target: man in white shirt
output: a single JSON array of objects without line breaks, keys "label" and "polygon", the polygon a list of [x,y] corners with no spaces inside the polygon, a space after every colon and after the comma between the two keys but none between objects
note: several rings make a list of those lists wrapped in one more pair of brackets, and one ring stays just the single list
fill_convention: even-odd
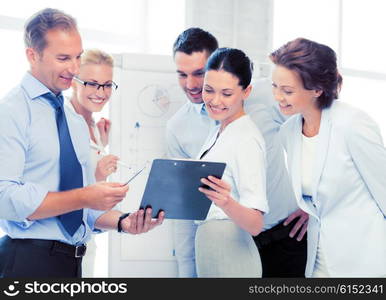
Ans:
[{"label": "man in white shirt", "polygon": [[[246,105],[246,110],[263,134],[267,149],[267,195],[271,213],[264,215],[264,231],[254,239],[259,249],[263,267],[263,277],[304,277],[306,258],[306,241],[303,237],[306,231],[308,216],[298,208],[289,181],[284,161],[284,154],[279,142],[277,133],[281,124],[285,119],[278,113],[272,97],[270,83],[266,80],[258,80],[253,83],[253,92]],[[218,49],[218,43],[215,37],[209,33],[199,28],[189,28],[180,34],[174,43],[173,52],[180,85],[189,99],[167,123],[166,134],[169,158],[195,158],[205,141],[210,130],[216,125],[215,121],[209,118],[202,99],[202,91],[206,62],[211,53]],[[176,220],[174,224],[174,232],[175,250],[178,266],[179,277],[196,277],[194,247],[196,227],[194,221],[184,220]],[[299,218],[287,227],[282,223],[289,224],[294,218]],[[286,248],[287,252],[283,252],[283,242]]]}]

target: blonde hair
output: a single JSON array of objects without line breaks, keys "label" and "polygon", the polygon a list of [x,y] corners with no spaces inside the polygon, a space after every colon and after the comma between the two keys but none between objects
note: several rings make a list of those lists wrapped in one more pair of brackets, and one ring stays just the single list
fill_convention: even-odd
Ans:
[{"label": "blonde hair", "polygon": [[109,54],[101,50],[97,49],[89,49],[84,52],[81,57],[81,65],[90,64],[104,64],[109,66],[114,67],[114,62],[113,57]]}]

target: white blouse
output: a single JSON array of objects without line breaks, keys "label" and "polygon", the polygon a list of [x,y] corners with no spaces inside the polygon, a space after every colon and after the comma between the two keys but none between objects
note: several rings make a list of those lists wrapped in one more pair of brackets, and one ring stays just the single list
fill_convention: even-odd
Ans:
[{"label": "white blouse", "polygon": [[[95,173],[98,161],[105,155],[106,155],[105,148],[102,143],[101,140],[98,128],[96,126],[94,119],[93,120],[93,126],[92,124],[91,129],[93,132],[94,136],[96,140],[96,144],[90,137],[90,149],[91,161],[91,165]],[[65,98],[65,103],[70,109],[76,113],[74,107],[71,102],[68,98]]]},{"label": "white blouse", "polygon": [[93,132],[94,136],[96,140],[96,144],[90,137],[91,158],[91,161],[94,168],[95,169],[96,169],[98,161],[105,155],[106,155],[106,151],[101,140],[100,136],[99,131],[94,122],[92,126],[91,125],[91,129]]},{"label": "white blouse", "polygon": [[[266,194],[266,171],[265,142],[259,130],[248,115],[244,115],[226,126],[224,130],[219,135],[220,125],[216,126],[210,133],[207,139],[197,157],[198,160],[203,153],[211,147],[211,148],[202,159],[203,161],[226,162],[226,167],[222,179],[231,185],[231,196],[238,202],[246,207],[260,210],[266,214],[268,211],[268,204]],[[206,220],[217,219],[229,219],[229,217],[218,207],[212,203],[207,216]]]},{"label": "white blouse", "polygon": [[[318,135],[311,137],[307,137],[304,135],[302,135],[302,195],[312,196],[312,190],[313,174],[316,149],[316,147],[318,140]],[[329,277],[328,271],[326,265],[323,248],[321,244],[321,240],[319,239],[317,247],[316,259],[313,273],[311,277]]]},{"label": "white blouse", "polygon": [[317,135],[313,137],[307,137],[304,135],[302,135],[302,195],[312,196],[312,190],[313,174],[315,157],[317,140]]}]

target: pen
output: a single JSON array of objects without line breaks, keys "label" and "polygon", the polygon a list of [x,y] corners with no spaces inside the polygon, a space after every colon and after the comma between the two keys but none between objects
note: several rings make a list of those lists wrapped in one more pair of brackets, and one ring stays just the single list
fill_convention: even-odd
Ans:
[{"label": "pen", "polygon": [[126,185],[129,183],[137,176],[146,168],[146,163],[145,166],[133,175],[128,181],[123,184]]},{"label": "pen", "polygon": [[[99,151],[99,154],[106,155],[108,155],[108,153],[101,147],[97,145],[93,144],[89,145],[95,150]],[[117,164],[123,167],[125,167],[129,169],[131,169],[131,166],[126,163],[119,160],[118,159]]]}]

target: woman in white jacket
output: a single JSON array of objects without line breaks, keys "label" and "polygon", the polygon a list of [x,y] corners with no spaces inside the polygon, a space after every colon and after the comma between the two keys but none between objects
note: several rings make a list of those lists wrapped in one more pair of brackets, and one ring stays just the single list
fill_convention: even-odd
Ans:
[{"label": "woman in white jacket", "polygon": [[281,137],[287,153],[288,165],[293,188],[300,208],[309,213],[308,236],[308,254],[306,272],[306,277],[386,277],[386,151],[377,125],[369,116],[362,111],[347,104],[337,101],[342,79],[338,72],[335,53],[330,47],[300,38],[286,44],[271,54],[270,58],[275,66],[272,77],[273,92],[283,114],[293,116],[281,127]]}]

